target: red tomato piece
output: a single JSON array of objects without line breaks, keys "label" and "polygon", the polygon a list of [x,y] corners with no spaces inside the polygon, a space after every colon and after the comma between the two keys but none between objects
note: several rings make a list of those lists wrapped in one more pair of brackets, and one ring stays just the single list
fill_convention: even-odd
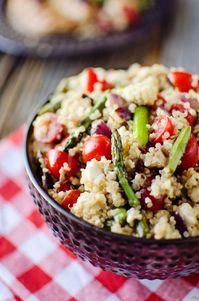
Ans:
[{"label": "red tomato piece", "polygon": [[189,141],[186,147],[185,152],[182,158],[181,159],[181,163],[179,167],[180,172],[181,171],[189,169],[187,168],[195,167],[198,161],[198,157],[199,153],[198,143],[194,135],[192,133],[189,140]]},{"label": "red tomato piece", "polygon": [[100,82],[102,86],[101,89],[102,91],[106,91],[106,90],[114,88],[113,87],[113,85],[104,80]]},{"label": "red tomato piece", "polygon": [[158,98],[156,102],[158,108],[159,107],[164,108],[164,107],[166,103],[166,102],[165,98],[160,95],[158,95]]},{"label": "red tomato piece", "polygon": [[154,104],[149,107],[153,110],[157,110],[157,108],[160,108],[165,109],[166,100],[160,95],[158,95],[157,99]]},{"label": "red tomato piece", "polygon": [[36,140],[43,143],[51,143],[61,139],[61,138],[63,131],[63,125],[57,122],[57,115],[54,113],[46,113],[42,115],[38,117],[39,118],[35,121],[34,130],[34,135]]},{"label": "red tomato piece", "polygon": [[187,72],[181,71],[173,71],[170,75],[170,79],[172,83],[179,91],[184,92],[188,92],[192,87],[192,74]]},{"label": "red tomato piece", "polygon": [[173,135],[174,131],[174,127],[171,120],[170,119],[167,115],[163,115],[156,117],[156,118],[152,126],[152,127],[154,130],[155,136],[152,141],[154,144],[160,142],[158,143],[162,143],[165,140],[170,138]]},{"label": "red tomato piece", "polygon": [[88,92],[92,92],[94,91],[94,87],[95,83],[99,82],[98,81],[98,78],[96,73],[95,72],[92,68],[88,68],[87,71],[87,86],[86,88]]},{"label": "red tomato piece", "polygon": [[104,156],[108,159],[110,159],[112,158],[111,153],[111,143],[110,139],[105,136],[101,135],[93,135],[95,136],[90,136],[85,142],[83,146],[83,150],[82,154],[83,160],[85,163],[95,158],[95,159],[99,161],[100,160],[102,156]]},{"label": "red tomato piece", "polygon": [[109,89],[112,89],[113,87],[113,85],[109,83],[105,80],[100,81],[97,76],[97,75],[93,69],[92,68],[88,68],[87,71],[87,91],[89,92],[93,92],[95,87],[96,82],[101,84],[101,91],[105,91]]},{"label": "red tomato piece", "polygon": [[71,190],[64,198],[61,204],[62,207],[66,209],[70,209],[77,201],[77,200],[80,195],[80,191],[77,189],[73,190]]},{"label": "red tomato piece", "polygon": [[61,185],[56,189],[56,192],[66,191],[70,190],[70,183],[66,181],[59,184]]},{"label": "red tomato piece", "polygon": [[136,11],[133,7],[128,5],[124,5],[123,8],[123,12],[125,16],[129,22],[129,23],[134,24],[139,20],[139,16],[140,16],[138,12],[139,11]]},{"label": "red tomato piece", "polygon": [[165,109],[166,100],[160,95],[158,95],[157,99],[154,104],[150,106],[150,109],[153,110],[157,110],[157,108],[160,108]]},{"label": "red tomato piece", "polygon": [[[159,210],[163,208],[164,206],[165,197],[163,196],[159,198],[155,198],[154,196],[150,195],[150,191],[146,188],[144,188],[140,190],[140,192],[141,200],[140,198],[142,208],[148,210],[152,210],[154,212]],[[146,205],[150,203],[147,202],[147,198],[149,198],[151,200],[152,204],[152,207]]]},{"label": "red tomato piece", "polygon": [[52,149],[48,151],[46,155],[46,163],[47,167],[53,176],[54,177],[58,179],[60,175],[59,172],[64,163],[67,163],[70,169],[67,173],[67,177],[69,178],[75,175],[79,169],[78,167],[78,163],[75,157],[73,157],[66,153],[60,150],[56,149]]},{"label": "red tomato piece", "polygon": [[170,109],[171,113],[174,110],[179,111],[183,113],[187,112],[187,114],[186,118],[190,125],[193,126],[196,120],[196,116],[194,116],[191,114],[190,113],[182,104],[173,104]]}]

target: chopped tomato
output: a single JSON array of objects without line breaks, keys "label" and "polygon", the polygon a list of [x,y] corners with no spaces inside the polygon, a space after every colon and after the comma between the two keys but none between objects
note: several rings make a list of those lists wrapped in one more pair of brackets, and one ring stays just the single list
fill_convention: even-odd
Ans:
[{"label": "chopped tomato", "polygon": [[78,163],[75,157],[73,157],[66,153],[60,150],[56,149],[52,149],[47,152],[45,161],[47,166],[47,167],[52,175],[54,177],[58,179],[60,175],[59,172],[64,163],[67,163],[69,168],[69,169],[66,173],[68,178],[69,178],[75,175],[79,169],[78,167]]},{"label": "chopped tomato", "polygon": [[178,88],[179,91],[184,92],[188,92],[192,87],[192,74],[187,72],[181,71],[173,71],[170,75],[170,79],[172,84],[177,88]]},{"label": "chopped tomato", "polygon": [[124,5],[123,8],[123,12],[128,21],[132,24],[134,24],[139,20],[139,16],[140,16],[138,12],[138,11],[135,10],[132,6],[128,5]]},{"label": "chopped tomato", "polygon": [[113,87],[113,85],[104,80],[102,81],[101,82],[101,86],[102,84],[101,90],[104,91],[109,90],[107,89],[112,89]]},{"label": "chopped tomato", "polygon": [[87,91],[89,92],[93,92],[95,87],[96,82],[101,84],[101,91],[105,91],[109,89],[112,89],[113,87],[113,85],[109,83],[105,80],[100,81],[97,76],[97,75],[93,69],[92,68],[88,68],[87,71]]},{"label": "chopped tomato", "polygon": [[110,139],[102,135],[93,135],[95,136],[90,136],[85,142],[83,146],[83,150],[82,154],[83,160],[85,163],[95,158],[95,159],[99,161],[100,160],[102,156],[104,156],[108,159],[110,159],[112,158],[111,153],[111,143]]},{"label": "chopped tomato", "polygon": [[171,120],[170,119],[167,115],[163,115],[156,117],[156,118],[152,126],[152,127],[154,130],[155,137],[153,138],[152,143],[161,143],[165,140],[169,139],[173,134],[174,132],[174,127]]},{"label": "chopped tomato", "polygon": [[170,109],[171,113],[174,110],[179,111],[183,113],[187,112],[187,114],[186,118],[190,125],[193,126],[196,120],[196,116],[194,116],[191,114],[190,113],[182,104],[173,104]]},{"label": "chopped tomato", "polygon": [[61,138],[63,131],[63,125],[59,124],[57,120],[57,115],[54,113],[46,113],[36,118],[34,126],[34,135],[36,140],[43,143],[51,143],[61,139]]},{"label": "chopped tomato", "polygon": [[157,110],[155,109],[160,108],[164,109],[165,108],[166,100],[160,95],[158,95],[157,99],[154,104],[149,107],[153,110]]},{"label": "chopped tomato", "polygon": [[166,102],[165,98],[160,95],[158,95],[158,98],[157,103],[156,101],[158,107],[162,107],[163,108],[166,103]]},{"label": "chopped tomato", "polygon": [[183,156],[181,159],[181,163],[179,167],[180,172],[181,171],[189,169],[187,168],[195,167],[198,161],[198,157],[199,153],[198,143],[194,135],[192,133],[189,140],[189,141],[187,145]]},{"label": "chopped tomato", "polygon": [[73,190],[71,190],[64,198],[61,204],[63,208],[68,209],[69,209],[76,203],[78,198],[80,195],[80,191],[77,189]]},{"label": "chopped tomato", "polygon": [[163,208],[164,206],[165,197],[163,196],[159,198],[155,198],[154,196],[150,195],[150,191],[146,188],[144,188],[140,190],[140,199],[142,208],[148,210],[157,211]]},{"label": "chopped tomato", "polygon": [[61,185],[56,189],[56,192],[66,191],[70,190],[70,183],[66,181],[59,184]]},{"label": "chopped tomato", "polygon": [[87,90],[88,92],[92,92],[94,91],[94,87],[95,83],[99,82],[98,81],[98,79],[97,75],[92,68],[88,68],[87,71]]}]

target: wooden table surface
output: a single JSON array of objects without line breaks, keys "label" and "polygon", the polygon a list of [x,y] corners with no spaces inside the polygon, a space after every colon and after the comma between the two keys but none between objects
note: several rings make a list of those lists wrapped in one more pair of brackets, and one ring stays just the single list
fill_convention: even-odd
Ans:
[{"label": "wooden table surface", "polygon": [[199,73],[199,62],[198,47],[199,41],[198,37],[199,19],[198,17],[199,5],[199,0],[179,0],[178,11],[170,27],[169,33],[165,34],[166,28],[156,28],[152,34],[147,37],[147,40],[141,41],[136,47],[129,45],[128,49],[100,55],[79,57],[67,59],[51,59],[18,58],[5,54],[0,54],[0,139],[24,123],[35,108],[46,99],[49,93],[52,92],[61,78],[78,73],[84,68],[88,66],[96,66],[120,68],[125,67],[134,62],[138,62],[144,64],[163,63],[169,66],[183,66],[189,70],[194,72]]}]

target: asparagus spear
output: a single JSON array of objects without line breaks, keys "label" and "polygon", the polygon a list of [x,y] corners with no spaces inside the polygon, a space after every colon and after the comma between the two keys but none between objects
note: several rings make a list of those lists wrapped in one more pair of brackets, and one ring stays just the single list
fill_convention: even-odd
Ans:
[{"label": "asparagus spear", "polygon": [[62,101],[58,101],[54,102],[49,102],[41,108],[41,109],[38,113],[38,115],[43,115],[45,113],[49,112],[53,112],[53,113],[57,111],[61,106]]},{"label": "asparagus spear", "polygon": [[147,123],[148,125],[148,111],[147,107],[142,106],[138,106],[136,109],[134,114],[133,129],[134,134],[137,141],[140,145],[145,146],[148,142],[149,137],[148,132]]},{"label": "asparagus spear", "polygon": [[121,225],[124,221],[125,222],[127,215],[127,213],[126,208],[122,207],[121,208],[117,208],[112,210],[113,214],[113,216],[114,220],[119,222]]},{"label": "asparagus spear", "polygon": [[[122,145],[121,138],[117,130],[115,130],[112,135],[112,152],[113,162],[116,168],[119,181],[119,182],[125,193],[128,199],[129,203],[130,206],[135,207],[141,204],[139,200],[132,189],[128,181],[127,177],[127,173],[124,164],[122,152]],[[137,233],[139,237],[143,237],[149,232],[149,228],[145,217],[142,213],[142,218],[138,223],[136,229]],[[119,208],[116,210],[121,210],[116,213],[115,219],[119,218],[119,223],[123,222],[126,218],[126,210],[124,211],[125,208]]]},{"label": "asparagus spear", "polygon": [[68,150],[72,148],[78,144],[81,140],[83,136],[83,135],[89,128],[93,121],[90,117],[94,112],[98,110],[101,112],[105,106],[105,104],[107,100],[107,96],[105,95],[102,100],[101,100],[94,105],[89,113],[82,121],[80,125],[84,127],[84,131],[82,132],[83,131],[79,132],[77,129],[77,132],[72,132],[68,138],[65,145],[63,149],[64,152],[68,152]]},{"label": "asparagus spear", "polygon": [[111,217],[112,219],[107,220],[105,223],[105,227],[110,230],[114,223],[114,221],[118,222],[122,225],[125,221],[127,216],[127,212],[126,208],[122,207],[114,209],[111,210]]},{"label": "asparagus spear", "polygon": [[191,133],[191,126],[186,126],[188,127],[183,128],[180,133],[175,142],[171,150],[171,152],[169,158],[168,166],[171,172],[174,173],[183,155],[190,137]]},{"label": "asparagus spear", "polygon": [[107,220],[105,223],[105,228],[109,229],[110,230],[114,222],[114,221],[112,218],[111,220]]},{"label": "asparagus spear", "polygon": [[142,215],[142,220],[139,221],[136,227],[136,230],[138,237],[142,238],[143,237],[149,232],[149,227],[147,223],[146,219],[144,215]]},{"label": "asparagus spear", "polygon": [[128,181],[128,178],[126,170],[124,164],[122,152],[122,145],[121,138],[117,130],[115,130],[112,135],[112,154],[113,162],[116,168],[118,178],[119,182],[125,193],[128,199],[129,205],[133,207],[140,205],[139,199],[138,199],[130,185]]},{"label": "asparagus spear", "polygon": [[77,132],[79,133],[73,132],[72,132],[68,138],[65,145],[63,149],[64,152],[68,152],[68,150],[76,146],[81,140],[83,136],[83,132]]}]

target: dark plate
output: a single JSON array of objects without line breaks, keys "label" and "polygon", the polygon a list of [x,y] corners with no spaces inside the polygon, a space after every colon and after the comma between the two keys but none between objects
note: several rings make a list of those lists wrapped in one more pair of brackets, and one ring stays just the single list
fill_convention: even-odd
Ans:
[{"label": "dark plate", "polygon": [[167,19],[169,9],[172,3],[172,0],[156,0],[153,8],[142,14],[142,18],[138,25],[130,28],[124,32],[120,33],[113,33],[100,38],[89,40],[80,40],[63,35],[52,36],[38,40],[39,39],[31,39],[17,32],[11,28],[6,19],[4,12],[5,0],[0,0],[0,51],[1,51],[16,55],[28,55],[44,57],[69,56],[74,55],[85,54],[91,52],[96,52],[107,51],[124,47],[130,44],[132,45],[137,42],[154,28],[154,26],[166,19]]}]

